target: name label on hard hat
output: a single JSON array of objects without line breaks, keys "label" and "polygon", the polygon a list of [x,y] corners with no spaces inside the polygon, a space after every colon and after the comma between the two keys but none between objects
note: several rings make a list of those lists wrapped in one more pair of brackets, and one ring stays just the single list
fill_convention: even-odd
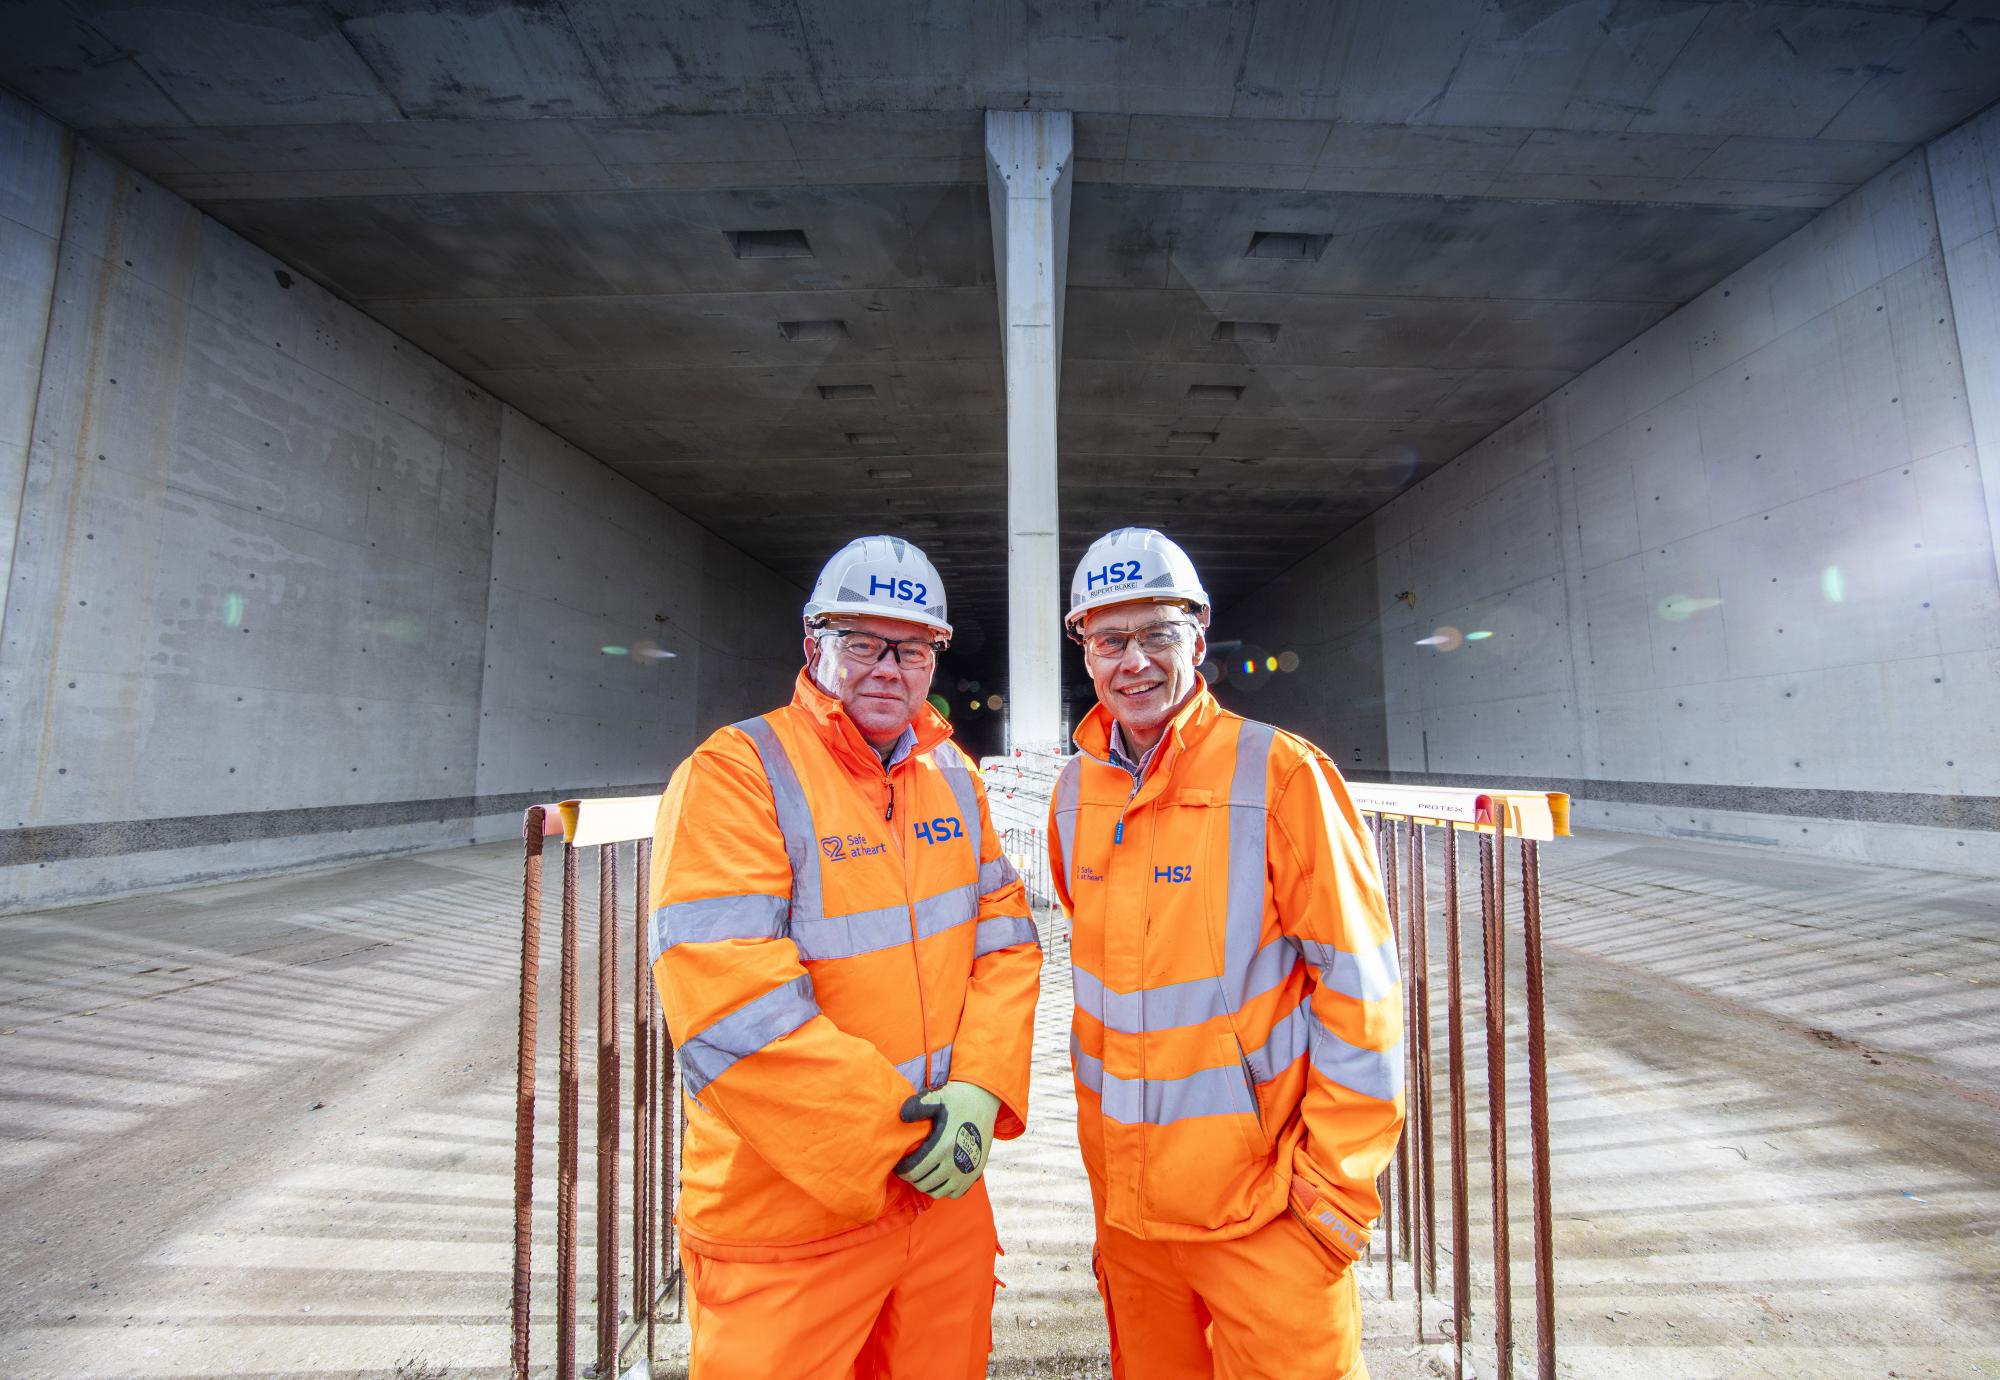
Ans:
[{"label": "name label on hard hat", "polygon": [[963,837],[962,821],[957,817],[942,817],[933,820],[916,822],[913,827],[914,835],[932,845]]},{"label": "name label on hard hat", "polygon": [[1099,588],[1137,581],[1143,576],[1143,564],[1135,559],[1109,563],[1095,571],[1086,572],[1086,591],[1093,591]]},{"label": "name label on hard hat", "polygon": [[905,578],[888,578],[872,575],[868,591],[870,596],[885,594],[891,599],[923,605],[928,605],[927,587],[924,583]]}]

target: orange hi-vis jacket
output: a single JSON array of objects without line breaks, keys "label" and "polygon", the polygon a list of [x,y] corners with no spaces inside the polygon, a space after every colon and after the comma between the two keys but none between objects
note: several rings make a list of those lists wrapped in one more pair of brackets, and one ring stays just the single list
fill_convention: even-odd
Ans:
[{"label": "orange hi-vis jacket", "polygon": [[913,1219],[931,1200],[892,1174],[894,1164],[924,1139],[931,1123],[902,1121],[899,1110],[913,1091],[969,1080],[1000,1098],[996,1137],[1023,1133],[1041,955],[1020,879],[999,848],[979,774],[928,704],[914,723],[915,746],[886,768],[839,702],[802,676],[789,706],[714,732],[675,772],[658,809],[653,858],[651,949],[654,978],[677,1054],[688,1118],[679,1219],[691,1247],[719,1259],[776,1260],[834,1250]]},{"label": "orange hi-vis jacket", "polygon": [[1333,764],[1306,740],[1223,710],[1203,685],[1172,719],[1141,779],[1110,760],[1112,717],[1099,705],[1074,733],[1081,752],[1061,772],[1051,806],[1052,873],[1073,925],[1073,1055],[1081,1148],[1103,1221],[1140,1239],[1197,1241],[1241,1238],[1291,1208],[1335,1255],[1349,1262],[1363,1251],[1380,1208],[1375,1179],[1391,1155],[1404,1119],[1402,1024],[1397,949],[1368,835]]}]

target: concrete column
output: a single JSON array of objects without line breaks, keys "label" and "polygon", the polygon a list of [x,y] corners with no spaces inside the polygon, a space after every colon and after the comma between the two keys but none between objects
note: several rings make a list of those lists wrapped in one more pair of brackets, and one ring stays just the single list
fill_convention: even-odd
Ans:
[{"label": "concrete column", "polygon": [[1064,605],[1063,572],[1059,568],[1057,470],[1057,414],[1073,144],[1069,112],[986,112],[986,149],[1008,411],[1009,680],[1007,694],[1009,747],[1062,750],[1061,615]]}]

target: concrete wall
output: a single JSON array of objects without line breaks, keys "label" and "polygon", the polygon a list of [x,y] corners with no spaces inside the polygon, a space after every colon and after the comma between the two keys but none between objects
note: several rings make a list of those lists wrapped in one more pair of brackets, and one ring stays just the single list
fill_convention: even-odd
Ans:
[{"label": "concrete wall", "polygon": [[718,726],[785,700],[800,660],[797,631],[802,592],[511,408],[503,408],[480,720],[478,795],[509,807],[482,811],[477,832],[482,839],[519,834],[520,796],[548,791],[552,782],[657,790],[693,743]]},{"label": "concrete wall", "polygon": [[[527,799],[625,786],[655,789],[704,724],[724,722],[783,694],[789,666],[744,662],[729,649],[786,647],[801,595],[668,509],[170,194],[2,97],[0,260],[26,287],[5,297],[0,463],[16,430],[32,435],[9,492],[20,497],[0,658],[0,907],[10,908],[465,841],[479,833],[514,832]],[[676,657],[641,661],[600,652],[650,634]],[[53,294],[33,292],[41,262],[54,263]]]},{"label": "concrete wall", "polygon": [[[55,280],[73,142],[67,131],[17,102],[0,99],[0,550],[6,553],[0,576],[9,576]],[[4,629],[4,602],[0,602],[0,629]]]},{"label": "concrete wall", "polygon": [[2000,622],[1994,519],[2000,432],[1993,151],[2000,140],[1995,114],[1906,159],[1223,617],[1217,631],[1301,656],[1299,672],[1234,678],[1225,699],[1314,736],[1354,773],[1454,784],[1516,784],[1572,791],[1580,823],[1983,873],[2000,872]]},{"label": "concrete wall", "polygon": [[2000,106],[1938,140],[1928,151],[1941,239],[1991,530],[2000,535]]}]

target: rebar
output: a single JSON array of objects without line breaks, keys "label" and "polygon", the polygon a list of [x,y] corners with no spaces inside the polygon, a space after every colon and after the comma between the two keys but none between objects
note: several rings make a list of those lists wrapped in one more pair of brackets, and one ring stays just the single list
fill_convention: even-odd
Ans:
[{"label": "rebar", "polygon": [[1497,826],[1494,835],[1481,835],[1482,905],[1485,969],[1486,1054],[1488,1086],[1489,1165],[1491,1183],[1496,1371],[1498,1380],[1512,1380],[1511,1270],[1508,1212],[1505,1040],[1505,957],[1504,826]]},{"label": "rebar", "polygon": [[1547,1066],[1542,955],[1542,924],[1539,876],[1539,844],[1523,837],[1520,844],[1528,1031],[1531,1155],[1534,1231],[1534,1258],[1538,1380],[1555,1380],[1554,1299],[1551,1163],[1548,1117]]},{"label": "rebar", "polygon": [[[1413,918],[1415,993],[1417,1011],[1415,1052],[1416,1068],[1418,1155],[1421,1179],[1420,1200],[1424,1254],[1424,1283],[1433,1297],[1436,1293],[1436,1227],[1435,1154],[1433,1110],[1429,938],[1426,841],[1427,829],[1413,823],[1410,841],[1410,913]],[[1423,1333],[1419,1311],[1419,1337]]]},{"label": "rebar", "polygon": [[597,1327],[596,1376],[609,1377],[615,1373],[618,1320],[619,1237],[615,1207],[618,1183],[620,1071],[616,992],[618,893],[616,843],[599,846],[597,1037],[597,1091],[595,1108],[597,1188],[596,1199],[597,1270],[596,1277]]},{"label": "rebar", "polygon": [[[649,1036],[648,1055],[654,1066],[652,1123],[655,1137],[654,1152],[652,1156],[654,1181],[648,1197],[655,1208],[654,1250],[649,1256],[649,1303],[646,1319],[647,1340],[646,1349],[650,1365],[656,1353],[656,1307],[649,1304],[658,1299],[658,1271],[666,1266],[664,1256],[671,1215],[672,1177],[666,1167],[669,1139],[665,1122],[671,1116],[670,1091],[662,1088],[664,1070],[660,1060],[661,1033],[657,1021]],[[656,1211],[663,1200],[662,1187],[664,1191],[665,1212]]]},{"label": "rebar", "polygon": [[[1378,1175],[1377,1187],[1381,1210],[1381,1228],[1377,1236],[1383,1246],[1385,1293],[1389,1300],[1395,1299],[1395,1227],[1396,1223],[1395,1180],[1395,1163],[1400,1163],[1402,1144],[1399,1136],[1394,1163],[1385,1166]],[[1377,813],[1372,817],[1391,936],[1397,935],[1395,890],[1393,883],[1393,851],[1385,840],[1384,829],[1393,829],[1393,820]]]},{"label": "rebar", "polygon": [[1448,1011],[1448,1054],[1452,1216],[1454,1380],[1464,1380],[1464,1345],[1470,1321],[1470,1279],[1469,1210],[1464,1043],[1461,925],[1458,855],[1458,829],[1449,824],[1445,871],[1449,998]]},{"label": "rebar", "polygon": [[526,811],[523,829],[523,896],[516,1098],[514,1200],[514,1250],[511,1301],[511,1328],[510,1373],[514,1380],[528,1380],[531,1312],[532,1216],[536,1030],[538,1015],[539,947],[545,810],[538,805]]},{"label": "rebar", "polygon": [[574,845],[564,843],[559,1008],[560,1013],[557,1232],[557,1380],[574,1380],[577,1276],[577,1197],[579,1097],[577,1009],[578,1005],[578,975],[577,853]]},{"label": "rebar", "polygon": [[648,1309],[650,1301],[647,1267],[652,1254],[648,1195],[650,1136],[649,1105],[651,1071],[647,1057],[652,1007],[646,958],[650,954],[648,904],[643,841],[635,864],[632,1098],[632,1148],[633,1152],[632,1213],[633,1288],[631,1313],[635,1326]]},{"label": "rebar", "polygon": [[[1399,996],[1403,1003],[1405,1023],[1409,1020],[1410,983],[1407,979],[1407,958],[1409,951],[1400,901],[1398,858],[1401,840],[1402,820],[1385,816],[1379,842],[1387,917],[1398,961]],[[1393,1194],[1398,1208],[1395,1222],[1397,1243],[1406,1259],[1410,1254],[1411,1234],[1410,1190],[1410,1140],[1406,1134],[1398,1137],[1393,1160]]]}]

